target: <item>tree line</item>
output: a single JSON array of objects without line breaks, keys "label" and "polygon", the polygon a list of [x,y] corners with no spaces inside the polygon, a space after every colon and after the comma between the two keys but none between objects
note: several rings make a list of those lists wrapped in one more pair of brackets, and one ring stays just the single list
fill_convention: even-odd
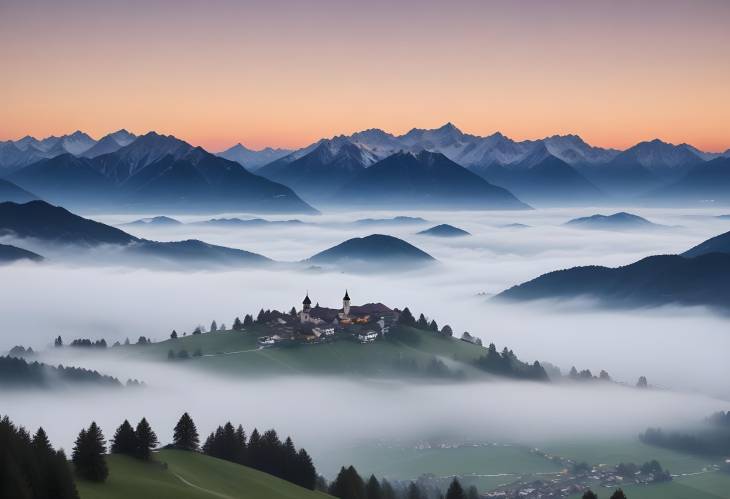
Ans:
[{"label": "tree line", "polygon": [[549,377],[544,369],[537,360],[532,364],[525,363],[519,360],[513,352],[505,347],[501,353],[497,352],[496,346],[492,342],[487,349],[486,354],[477,359],[474,364],[480,369],[491,374],[514,378],[541,381],[548,381]]},{"label": "tree line", "polygon": [[116,378],[101,374],[97,371],[74,367],[65,367],[61,365],[56,367],[35,361],[29,362],[22,358],[14,357],[0,357],[0,387],[50,387],[55,384],[70,383],[77,384],[86,383],[104,387],[122,387],[121,382]]},{"label": "tree line", "polygon": [[43,428],[39,428],[32,437],[24,428],[15,425],[5,416],[0,422],[0,496],[4,498],[21,499],[78,499],[78,494],[64,451],[53,449]]},{"label": "tree line", "polygon": [[339,499],[479,499],[477,488],[473,486],[465,490],[456,477],[451,482],[445,495],[438,489],[429,488],[418,482],[398,483],[392,483],[384,479],[379,480],[373,475],[365,482],[353,466],[341,468],[337,476],[328,487],[321,487],[322,490]]},{"label": "tree line", "polygon": [[[610,499],[627,499],[627,497],[621,488],[614,491],[610,497]],[[589,489],[583,494],[582,499],[598,499],[598,495]]]},{"label": "tree line", "polygon": [[271,429],[261,434],[255,428],[248,439],[241,425],[235,427],[228,421],[225,425],[219,427],[208,436],[202,448],[204,454],[251,467],[311,490],[314,490],[317,482],[317,474],[311,458],[305,449],[301,448],[297,450],[291,438],[287,437],[283,443],[275,430]]}]

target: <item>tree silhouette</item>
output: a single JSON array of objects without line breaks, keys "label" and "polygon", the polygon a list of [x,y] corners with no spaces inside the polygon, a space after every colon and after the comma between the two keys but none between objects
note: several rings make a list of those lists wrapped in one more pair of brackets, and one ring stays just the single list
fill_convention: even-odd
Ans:
[{"label": "tree silhouette", "polygon": [[138,424],[135,431],[137,446],[135,454],[139,459],[147,460],[150,458],[152,449],[156,448],[159,443],[156,433],[152,429],[147,420],[143,417]]},{"label": "tree silhouette", "polygon": [[454,478],[449,487],[446,495],[446,499],[466,499],[465,493],[458,480]]},{"label": "tree silhouette", "polygon": [[199,449],[199,436],[194,422],[186,411],[181,417],[174,429],[173,442],[173,446],[178,449],[194,451]]},{"label": "tree silhouette", "polygon": [[102,482],[105,481],[108,475],[108,470],[105,458],[106,444],[100,428],[93,421],[87,430],[82,429],[76,440],[72,456],[72,461],[79,476],[90,481]]},{"label": "tree silhouette", "polygon": [[117,429],[112,440],[111,453],[118,454],[123,454],[133,456],[137,454],[138,443],[137,436],[134,430],[126,418],[124,421]]},{"label": "tree silhouette", "polygon": [[624,493],[621,488],[620,488],[613,492],[613,493],[610,497],[610,499],[626,499],[626,495]]}]

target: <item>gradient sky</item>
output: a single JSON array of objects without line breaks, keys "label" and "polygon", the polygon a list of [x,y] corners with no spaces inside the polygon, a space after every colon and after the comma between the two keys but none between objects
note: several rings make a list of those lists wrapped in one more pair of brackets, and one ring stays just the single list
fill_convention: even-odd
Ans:
[{"label": "gradient sky", "polygon": [[0,139],[68,133],[79,128],[96,137],[123,127],[140,134],[154,128],[216,151],[240,141],[249,146],[303,146],[319,138],[375,127],[399,134],[413,127],[430,128],[451,121],[466,132],[485,135],[498,130],[515,139],[536,138],[554,134],[576,133],[595,145],[623,148],[653,137],[715,151],[730,149],[730,0],[591,1],[319,0],[304,1],[162,0],[0,0]]}]

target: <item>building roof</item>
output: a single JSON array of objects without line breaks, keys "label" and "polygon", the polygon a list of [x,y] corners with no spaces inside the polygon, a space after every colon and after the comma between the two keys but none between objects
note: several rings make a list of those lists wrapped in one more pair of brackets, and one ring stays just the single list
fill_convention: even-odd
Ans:
[{"label": "building roof", "polygon": [[307,294],[304,299],[302,303],[305,305],[311,305],[311,301],[307,292]]},{"label": "building roof", "polygon": [[344,300],[350,301],[350,298],[348,294],[348,293],[347,289],[343,299]]}]

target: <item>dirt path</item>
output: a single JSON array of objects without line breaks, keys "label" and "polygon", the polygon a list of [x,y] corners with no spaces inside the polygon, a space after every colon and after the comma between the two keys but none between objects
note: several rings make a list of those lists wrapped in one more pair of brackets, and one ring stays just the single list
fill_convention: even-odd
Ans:
[{"label": "dirt path", "polygon": [[196,489],[221,499],[236,499],[235,497],[231,496],[201,487],[190,482],[179,474],[174,472],[173,473],[180,481],[189,486]]}]

